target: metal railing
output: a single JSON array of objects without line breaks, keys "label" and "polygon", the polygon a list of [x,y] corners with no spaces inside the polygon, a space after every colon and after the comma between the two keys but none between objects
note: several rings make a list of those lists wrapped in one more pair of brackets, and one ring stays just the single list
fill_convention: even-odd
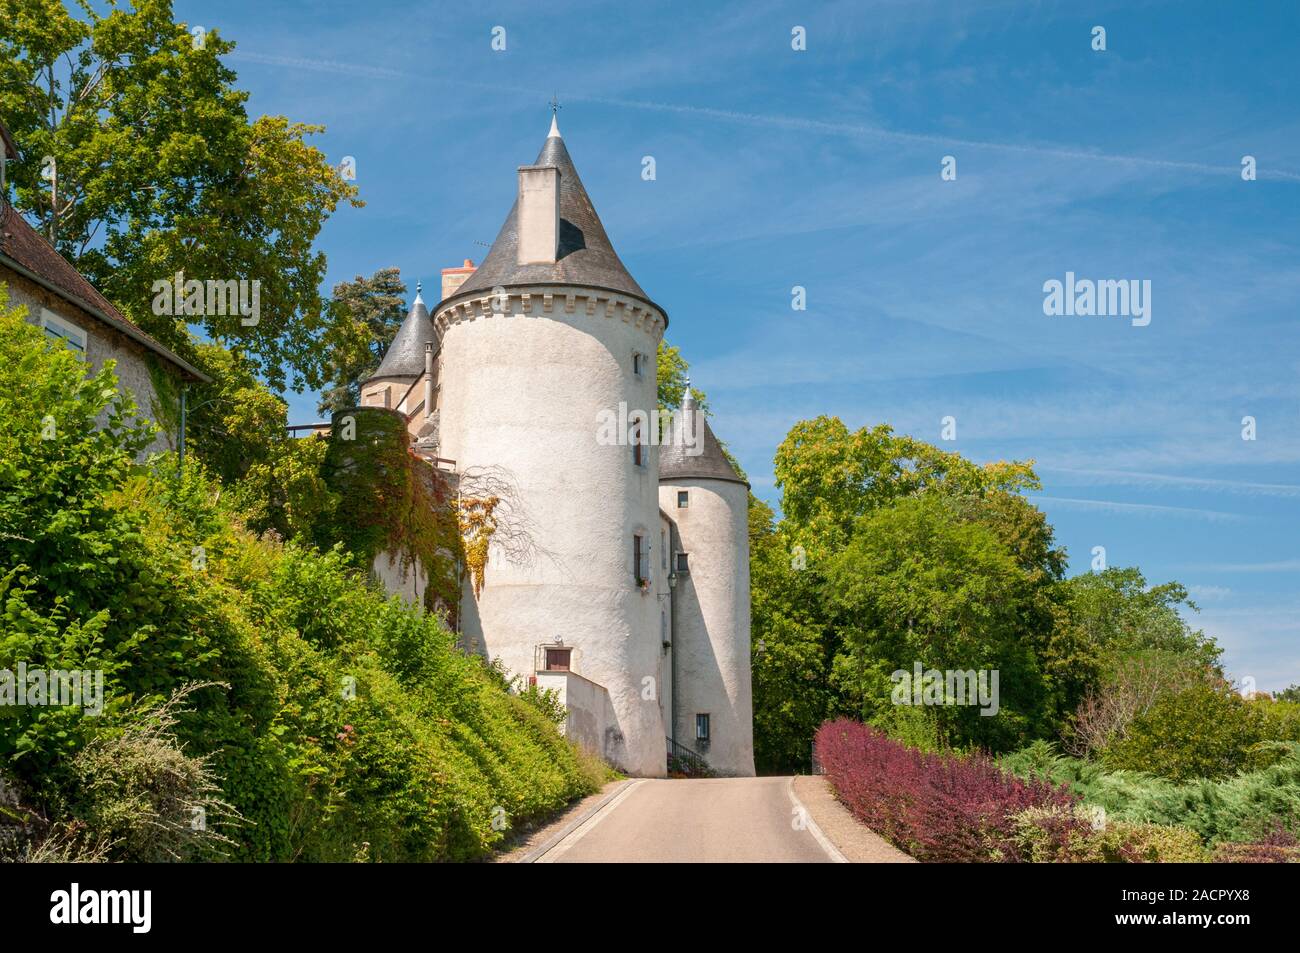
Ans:
[{"label": "metal railing", "polygon": [[714,773],[703,756],[691,749],[678,743],[673,738],[666,738],[667,746],[667,770],[670,775],[683,775],[689,777],[712,777]]}]

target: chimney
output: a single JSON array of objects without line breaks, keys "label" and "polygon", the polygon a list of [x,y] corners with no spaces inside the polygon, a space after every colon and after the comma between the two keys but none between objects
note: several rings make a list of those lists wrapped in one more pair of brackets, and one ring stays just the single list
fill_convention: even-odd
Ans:
[{"label": "chimney", "polygon": [[432,342],[425,342],[424,363],[425,385],[424,408],[426,419],[433,416],[433,393],[434,389],[433,378],[433,358],[434,346]]},{"label": "chimney", "polygon": [[517,229],[517,263],[521,265],[532,264],[554,264],[557,259],[559,235],[560,170],[553,166],[523,166],[518,169],[519,179]]},{"label": "chimney", "polygon": [[441,269],[441,299],[445,300],[451,297],[477,268],[471,259],[465,258],[462,267]]}]

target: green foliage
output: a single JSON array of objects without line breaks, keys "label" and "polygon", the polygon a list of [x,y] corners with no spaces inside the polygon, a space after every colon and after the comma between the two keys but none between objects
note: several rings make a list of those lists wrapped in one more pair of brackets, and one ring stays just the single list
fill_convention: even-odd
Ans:
[{"label": "green foliage", "polygon": [[[396,555],[404,570],[418,564],[425,577],[425,608],[438,610],[454,621],[461,589],[458,569],[462,544],[452,489],[444,476],[410,450],[406,420],[396,412],[378,408],[356,408],[334,420],[331,438],[321,446],[326,451],[320,474],[338,501],[328,517],[317,522],[316,539],[323,549],[338,541],[368,572],[376,555],[385,552]],[[354,426],[355,434],[345,438]]]},{"label": "green foliage", "polygon": [[329,304],[330,316],[329,329],[322,342],[326,354],[324,376],[327,386],[318,405],[318,412],[331,414],[360,405],[360,384],[374,373],[406,317],[405,299],[406,288],[396,267],[377,270],[369,279],[359,275],[351,281],[335,284]]},{"label": "green foliage", "polygon": [[198,345],[196,359],[213,379],[212,384],[193,387],[188,403],[191,410],[187,424],[187,447],[192,457],[200,462],[228,488],[230,506],[249,527],[258,532],[273,530],[282,537],[312,539],[317,525],[331,518],[338,501],[321,473],[327,452],[326,441],[313,437],[297,439],[288,436],[287,404],[258,380],[251,365],[237,354],[214,344]]},{"label": "green foliage", "polygon": [[75,817],[78,822],[64,825],[68,837],[80,841],[83,854],[103,850],[119,858],[136,862],[159,862],[216,859],[234,842],[217,832],[219,827],[235,828],[241,820],[220,797],[219,781],[206,758],[196,758],[183,751],[173,732],[187,696],[196,686],[179,689],[167,701],[124,712],[111,727],[100,727],[71,759],[70,804],[60,805],[60,813]]},{"label": "green foliage", "polygon": [[[34,218],[42,232],[126,314],[180,354],[192,353],[186,316],[153,313],[154,281],[172,279],[177,272],[198,280],[246,279],[260,281],[260,320],[247,327],[236,314],[196,316],[210,339],[240,346],[265,378],[278,387],[290,376],[314,385],[320,382],[318,337],[326,324],[319,289],[325,270],[325,257],[311,248],[324,221],[342,201],[355,201],[356,192],[306,139],[323,129],[270,115],[250,121],[244,108],[248,95],[234,86],[235,74],[221,62],[234,45],[210,28],[200,44],[174,16],[171,0],[138,0],[128,9],[112,3],[103,13],[89,3],[66,5],[60,0],[0,0],[0,111],[28,161],[9,166],[18,208]],[[55,187],[41,178],[44,155],[55,158]]]},{"label": "green foliage", "polygon": [[[1107,685],[1119,683],[1135,658],[1193,672],[1218,672],[1219,646],[1186,623],[1179,610],[1193,607],[1178,583],[1149,586],[1138,569],[1113,569],[1065,580],[1066,559],[1044,515],[1021,492],[1039,487],[1031,462],[997,462],[981,466],[883,425],[851,431],[841,420],[824,416],[795,424],[778,449],[774,465],[783,518],[773,527],[771,509],[750,506],[756,759],[766,771],[805,768],[809,741],[820,720],[845,714],[863,718],[925,750],[979,746],[1001,752],[1034,738],[1065,738],[1086,718],[1089,738],[1122,734],[1134,712],[1100,697]],[[997,716],[985,717],[974,706],[894,704],[891,674],[918,664],[939,671],[998,670],[1001,706]]]},{"label": "green foliage", "polygon": [[1016,815],[1013,842],[1023,856],[1034,863],[1199,863],[1208,861],[1209,855],[1198,833],[1186,827],[1147,823],[1117,822],[1094,828],[1086,812],[1058,807],[1028,809]]},{"label": "green foliage", "polygon": [[[84,365],[63,348],[47,347],[41,331],[0,307],[0,410],[8,424],[0,437],[0,565],[13,567],[0,582],[0,668],[27,664],[104,671],[105,715],[95,719],[74,708],[25,707],[0,719],[0,770],[16,780],[53,824],[86,824],[89,844],[117,836],[114,859],[150,856],[158,842],[137,841],[115,798],[132,803],[170,778],[175,794],[148,803],[165,819],[203,792],[202,776],[165,746],[112,747],[135,713],[198,681],[173,730],[176,748],[210,768],[232,813],[212,820],[215,834],[229,838],[228,855],[241,860],[438,860],[482,857],[514,823],[543,814],[592,789],[599,777],[536,707],[505,692],[477,658],[460,653],[440,618],[385,597],[341,550],[326,553],[252,534],[232,513],[228,498],[200,466],[140,468],[133,459],[148,434],[133,424],[108,369],[86,379]],[[60,439],[41,440],[44,416],[53,417]],[[86,757],[101,765],[93,779],[78,767]],[[121,770],[104,773],[105,756]],[[105,407],[108,427],[94,426]]]},{"label": "green foliage", "polygon": [[[657,394],[658,408],[662,410],[674,410],[679,408],[684,397],[689,368],[689,364],[680,353],[680,348],[668,345],[665,340],[660,340],[657,352]],[[707,414],[707,397],[697,386],[691,386],[697,406]]]},{"label": "green foliage", "polygon": [[1293,703],[1300,703],[1300,685],[1293,684],[1275,694],[1275,700],[1282,701]]},{"label": "green foliage", "polygon": [[1129,770],[1109,770],[1099,763],[1059,755],[1047,742],[1038,742],[1000,760],[1003,767],[1016,774],[1068,784],[1087,804],[1103,808],[1109,821],[1181,826],[1195,831],[1208,844],[1252,842],[1264,837],[1279,824],[1293,833],[1300,829],[1300,749],[1293,745],[1287,754],[1270,766],[1219,780],[1199,779],[1181,783]]},{"label": "green foliage", "polygon": [[957,495],[1001,490],[1010,492],[1040,486],[1030,463],[996,463],[978,466],[957,455],[907,436],[897,435],[886,425],[850,432],[840,419],[823,416],[796,424],[778,448],[775,461],[776,482],[782,491],[782,508],[785,518],[801,528],[806,527],[822,547],[834,547],[852,532],[854,521],[872,510],[931,486],[941,484]]},{"label": "green foliage", "polygon": [[1040,634],[1025,624],[1036,584],[987,525],[965,519],[957,503],[936,493],[923,493],[880,508],[859,519],[848,544],[828,559],[825,596],[839,625],[842,647],[835,659],[832,682],[866,719],[888,728],[897,716],[914,721],[915,711],[902,712],[891,698],[891,674],[898,669],[910,673],[918,660],[924,669],[999,671],[1000,711],[991,718],[971,703],[931,706],[927,712],[939,744],[1003,749],[1021,742],[1043,715],[1047,692],[1033,649]]},{"label": "green foliage", "polygon": [[1187,781],[1199,778],[1222,778],[1276,759],[1277,753],[1261,746],[1265,739],[1263,719],[1259,707],[1242,699],[1230,686],[1201,682],[1157,699],[1149,709],[1134,719],[1125,736],[1103,750],[1102,761],[1108,768],[1142,771],[1175,781]]},{"label": "green foliage", "polygon": [[1158,651],[1185,658],[1203,667],[1217,668],[1222,649],[1202,632],[1191,628],[1178,610],[1184,606],[1194,609],[1183,586],[1175,582],[1150,586],[1138,568],[1111,567],[1101,572],[1080,574],[1061,584],[1061,599],[1072,625],[1079,630],[1083,639],[1107,663],[1144,652]]},{"label": "green foliage", "polygon": [[774,529],[772,508],[751,497],[749,515],[751,590],[751,663],[754,722],[755,764],[761,772],[790,773],[809,770],[813,734],[824,721],[836,714],[836,697],[828,685],[832,655],[824,642],[816,575],[795,568],[796,559],[784,534]]}]

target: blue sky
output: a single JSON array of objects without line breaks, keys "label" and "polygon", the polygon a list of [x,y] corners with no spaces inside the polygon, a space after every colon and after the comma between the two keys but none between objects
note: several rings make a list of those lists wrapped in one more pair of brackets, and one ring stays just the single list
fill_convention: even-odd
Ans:
[{"label": "blue sky", "polygon": [[[557,92],[564,138],[617,250],[640,283],[670,313],[669,341],[682,347],[714,409],[715,428],[747,468],[758,494],[775,503],[771,455],[793,422],[825,412],[855,427],[883,422],[938,444],[942,417],[956,417],[957,440],[942,445],[976,459],[1035,458],[1045,486],[1039,501],[1071,556],[1071,572],[1087,571],[1093,546],[1105,546],[1110,565],[1140,565],[1150,581],[1182,580],[1202,607],[1197,623],[1223,643],[1230,672],[1272,690],[1300,680],[1300,255],[1300,5],[1293,2],[926,2],[659,4],[361,2],[180,2],[177,15],[238,42],[229,62],[251,95],[250,110],[328,126],[316,142],[334,160],[354,155],[365,209],[339,211],[321,236],[332,283],[392,265],[436,288],[440,269],[482,257],[514,198],[516,166],[533,160],[550,123],[546,101]],[[1150,279],[1153,320],[1142,328],[1122,318],[1044,316],[1042,283],[1072,270],[1081,278]],[[292,397],[294,423],[315,419],[313,398]],[[1242,181],[1241,156],[1256,156],[1259,179]],[[792,286],[807,288],[807,311],[791,310]],[[941,181],[942,156],[957,158],[957,179]],[[791,50],[793,26],[807,28],[807,51]],[[1257,418],[1257,440],[1241,440],[1243,416]],[[1106,51],[1091,50],[1093,26],[1106,27]],[[644,155],[656,157],[657,180],[641,180]],[[491,50],[491,30],[505,26],[507,50]]]}]

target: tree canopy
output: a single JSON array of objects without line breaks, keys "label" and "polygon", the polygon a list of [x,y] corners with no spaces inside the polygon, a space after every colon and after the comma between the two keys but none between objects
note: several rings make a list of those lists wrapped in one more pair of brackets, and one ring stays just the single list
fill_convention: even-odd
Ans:
[{"label": "tree canopy", "polygon": [[[220,59],[235,46],[216,31],[192,30],[175,20],[170,0],[138,0],[129,10],[110,2],[104,14],[83,0],[71,11],[59,0],[0,0],[0,110],[20,149],[21,161],[9,165],[17,206],[125,314],[179,354],[193,356],[191,329],[242,353],[271,385],[317,386],[322,382],[321,350],[314,344],[328,322],[319,290],[326,258],[312,246],[324,221],[344,201],[359,205],[355,191],[307,140],[323,128],[272,115],[250,120],[234,73]],[[238,313],[154,314],[155,282],[174,281],[178,274],[186,280],[259,282],[257,320]]]}]

